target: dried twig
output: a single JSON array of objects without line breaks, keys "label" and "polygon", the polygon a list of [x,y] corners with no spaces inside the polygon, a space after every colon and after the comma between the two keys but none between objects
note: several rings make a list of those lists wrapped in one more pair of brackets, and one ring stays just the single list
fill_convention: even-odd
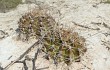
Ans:
[{"label": "dried twig", "polygon": [[3,70],[2,66],[1,68],[0,66],[0,70]]},{"label": "dried twig", "polygon": [[11,57],[12,59],[12,54],[8,59],[9,61]]},{"label": "dried twig", "polygon": [[22,61],[17,61],[14,63],[23,63],[24,67],[24,70],[28,70],[27,64],[26,63],[26,59]]},{"label": "dried twig", "polygon": [[100,25],[102,24],[104,27],[110,29],[110,26],[103,22],[103,23],[91,22],[91,24]]},{"label": "dried twig", "polygon": [[75,22],[71,22],[75,24],[73,25],[77,25],[77,26],[89,29],[94,30],[101,30],[98,28],[91,28],[86,26],[80,25]]},{"label": "dried twig", "polygon": [[0,64],[0,70],[3,70],[3,67],[1,67],[1,62]]},{"label": "dried twig", "polygon": [[37,69],[35,70],[41,70],[49,68],[50,67],[46,67]]},{"label": "dried twig", "polygon": [[38,54],[40,50],[39,47],[36,54],[35,52],[35,56],[32,61],[33,65],[33,69],[31,70],[36,70],[35,63],[37,59]]},{"label": "dried twig", "polygon": [[21,60],[26,54],[30,52],[32,48],[33,48],[37,45],[38,45],[40,40],[39,40],[36,42],[30,47],[18,58],[5,67],[4,70],[6,70],[11,66],[17,61]]}]

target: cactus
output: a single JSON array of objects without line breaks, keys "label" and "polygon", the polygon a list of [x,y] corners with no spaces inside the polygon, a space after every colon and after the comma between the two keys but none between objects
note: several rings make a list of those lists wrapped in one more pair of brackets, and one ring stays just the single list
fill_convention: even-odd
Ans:
[{"label": "cactus", "polygon": [[19,36],[22,37],[23,36],[22,40],[24,37],[24,40],[27,40],[31,37],[36,37],[34,38],[38,39],[38,37],[42,35],[44,31],[45,33],[49,28],[51,25],[50,17],[48,16],[45,15],[47,14],[43,15],[45,14],[40,11],[38,11],[36,12],[35,10],[30,12],[25,14],[25,15],[21,17],[18,23]]},{"label": "cactus", "polygon": [[20,32],[19,31],[19,36],[24,35],[24,37],[27,41],[28,40],[33,36],[37,39],[41,37],[43,37],[42,44],[43,48],[42,46],[41,50],[46,53],[47,57],[53,59],[54,61],[54,63],[64,62],[68,65],[70,65],[72,61],[79,61],[80,59],[80,55],[85,52],[86,52],[86,48],[84,47],[85,41],[85,39],[83,37],[79,36],[80,35],[76,32],[73,32],[69,30],[61,29],[58,24],[57,24],[53,18],[45,13],[42,13],[42,11],[35,11],[33,12],[34,11],[30,12],[21,17],[18,23],[18,28]]},{"label": "cactus", "polygon": [[[84,45],[85,39],[79,36],[77,32],[72,33],[71,31],[66,30],[62,30],[58,33],[57,31],[53,32],[53,34],[48,35],[48,37],[43,39],[46,41],[44,41],[44,45],[46,49],[45,51],[43,47],[43,52],[44,50],[47,54],[48,52],[49,57],[53,58],[51,59],[56,59],[57,63],[58,62],[64,61],[67,65],[70,65],[72,61],[79,61],[80,59],[80,54],[84,52],[85,52],[86,48],[84,48]],[[53,39],[53,40],[50,39],[54,38]]]}]

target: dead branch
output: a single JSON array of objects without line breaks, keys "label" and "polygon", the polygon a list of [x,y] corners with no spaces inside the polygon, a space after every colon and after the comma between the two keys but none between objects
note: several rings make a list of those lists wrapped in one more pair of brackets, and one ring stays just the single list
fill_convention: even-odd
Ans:
[{"label": "dead branch", "polygon": [[24,61],[17,61],[14,63],[23,63],[24,67],[24,70],[28,70],[27,64],[26,63],[26,59],[22,60]]},{"label": "dead branch", "polygon": [[50,67],[46,67],[37,69],[35,70],[41,70],[49,68]]},{"label": "dead branch", "polygon": [[28,68],[26,64],[26,60],[23,61],[24,69],[24,70],[28,70]]},{"label": "dead branch", "polygon": [[37,59],[38,54],[40,50],[38,47],[36,54],[35,52],[35,56],[32,60],[33,65],[33,69],[31,70],[36,70],[35,63]]},{"label": "dead branch", "polygon": [[3,70],[3,66],[2,68],[0,64],[0,70]]},{"label": "dead branch", "polygon": [[97,25],[101,25],[101,24],[106,28],[110,29],[110,26],[105,23],[106,22],[99,23],[95,22],[91,22],[91,24]]},{"label": "dead branch", "polygon": [[2,70],[6,70],[11,66],[17,61],[21,60],[24,56],[30,52],[32,48],[33,48],[37,45],[39,44],[40,40],[39,40],[36,42],[23,53],[20,57],[13,61]]},{"label": "dead branch", "polygon": [[73,25],[77,25],[77,26],[89,29],[94,30],[101,30],[98,28],[91,28],[87,26],[80,25],[75,22],[71,22],[75,24]]}]

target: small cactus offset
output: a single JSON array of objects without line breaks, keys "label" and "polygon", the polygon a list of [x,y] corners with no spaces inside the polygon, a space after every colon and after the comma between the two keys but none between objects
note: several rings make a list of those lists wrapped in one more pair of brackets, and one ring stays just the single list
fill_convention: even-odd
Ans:
[{"label": "small cactus offset", "polygon": [[64,62],[68,65],[70,65],[72,61],[80,61],[80,55],[85,52],[86,52],[86,48],[84,47],[85,41],[85,39],[83,37],[79,36],[80,35],[76,32],[73,32],[69,30],[61,29],[59,26],[52,17],[43,12],[39,10],[40,11],[33,11],[26,14],[20,18],[19,22],[18,23],[19,34],[20,38],[22,35],[24,38],[24,39],[28,40],[32,37],[36,38],[37,39],[41,37],[43,37],[42,42],[42,46],[41,50],[46,53],[46,54],[48,58],[49,60],[49,58],[53,59],[55,63]]}]

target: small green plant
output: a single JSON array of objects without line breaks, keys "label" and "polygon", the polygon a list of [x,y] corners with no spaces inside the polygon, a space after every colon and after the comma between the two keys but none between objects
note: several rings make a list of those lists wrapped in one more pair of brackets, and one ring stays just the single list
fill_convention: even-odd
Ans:
[{"label": "small green plant", "polygon": [[18,26],[19,32],[19,37],[23,36],[25,38],[21,38],[27,40],[28,40],[33,37],[37,39],[42,37],[43,38],[42,41],[42,46],[41,50],[46,53],[46,54],[49,60],[49,58],[50,58],[54,60],[55,64],[60,62],[64,62],[68,65],[70,65],[72,61],[80,61],[80,55],[85,52],[86,52],[86,48],[84,47],[85,41],[85,39],[83,37],[79,36],[80,35],[76,32],[73,32],[69,30],[67,30],[60,28],[58,24],[55,21],[50,15],[48,15],[41,10],[37,10],[35,11],[35,10],[33,11],[28,13],[23,16],[20,19],[18,23],[20,25]]},{"label": "small green plant", "polygon": [[2,12],[16,7],[16,6],[22,2],[22,0],[0,0],[0,9]]},{"label": "small green plant", "polygon": [[105,3],[110,4],[110,0],[107,0],[103,1],[103,3]]}]

